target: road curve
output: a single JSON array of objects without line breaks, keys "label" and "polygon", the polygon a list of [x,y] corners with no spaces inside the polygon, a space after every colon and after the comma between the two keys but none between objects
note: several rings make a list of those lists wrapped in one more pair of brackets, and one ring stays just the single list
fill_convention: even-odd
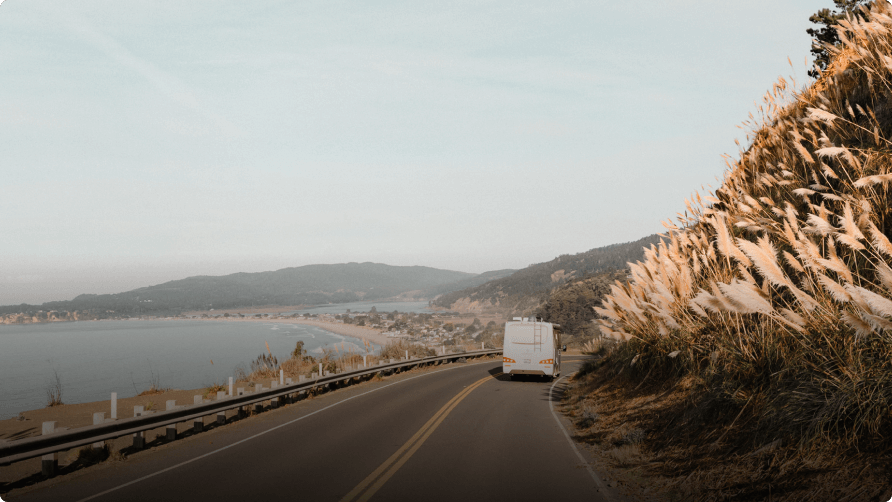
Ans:
[{"label": "road curve", "polygon": [[[471,362],[418,370],[342,389],[170,443],[154,442],[155,447],[133,454],[124,462],[109,461],[72,474],[9,493],[6,501],[164,501],[290,499],[343,501],[428,500],[604,500],[597,485],[552,414],[549,397],[550,381],[511,381],[501,374],[501,362]],[[565,376],[579,363],[564,361]]]}]

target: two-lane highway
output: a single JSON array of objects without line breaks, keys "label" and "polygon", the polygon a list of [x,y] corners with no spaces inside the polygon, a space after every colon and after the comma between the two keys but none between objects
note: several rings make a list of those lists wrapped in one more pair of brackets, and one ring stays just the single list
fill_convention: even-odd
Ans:
[{"label": "two-lane highway", "polygon": [[[570,443],[551,411],[550,381],[511,381],[501,374],[501,362],[454,364],[415,371],[343,389],[133,455],[123,462],[110,461],[44,484],[8,494],[11,501],[216,500],[294,499],[343,501],[378,500],[603,500],[595,480]],[[564,361],[563,375],[570,374],[578,363]]]}]

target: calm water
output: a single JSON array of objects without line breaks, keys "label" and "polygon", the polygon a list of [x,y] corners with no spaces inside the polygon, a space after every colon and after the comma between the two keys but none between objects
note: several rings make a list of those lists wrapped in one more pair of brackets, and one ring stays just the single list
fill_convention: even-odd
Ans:
[{"label": "calm water", "polygon": [[339,304],[323,305],[300,310],[292,311],[287,313],[339,314],[346,313],[348,309],[352,312],[367,312],[374,306],[379,313],[394,312],[392,311],[419,313],[429,313],[433,312],[426,301],[420,302],[375,302],[356,302]]},{"label": "calm water", "polygon": [[310,354],[321,354],[323,347],[355,348],[361,352],[362,341],[326,331],[315,326],[253,322],[228,322],[172,320],[168,321],[96,321],[22,325],[0,325],[0,419],[12,418],[22,411],[40,408],[46,406],[46,390],[55,370],[60,376],[63,386],[63,403],[73,403],[106,400],[113,391],[120,397],[132,396],[150,387],[154,373],[162,387],[190,389],[224,382],[240,364],[247,369],[251,361],[266,350],[265,341],[278,360],[287,359],[299,339]]}]

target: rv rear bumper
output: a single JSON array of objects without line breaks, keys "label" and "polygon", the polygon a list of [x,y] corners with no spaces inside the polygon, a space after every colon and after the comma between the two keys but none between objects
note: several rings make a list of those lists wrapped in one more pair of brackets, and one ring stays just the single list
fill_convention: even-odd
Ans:
[{"label": "rv rear bumper", "polygon": [[507,374],[512,375],[536,375],[545,376],[548,374],[544,370],[522,369],[513,369],[509,371],[508,370]]}]

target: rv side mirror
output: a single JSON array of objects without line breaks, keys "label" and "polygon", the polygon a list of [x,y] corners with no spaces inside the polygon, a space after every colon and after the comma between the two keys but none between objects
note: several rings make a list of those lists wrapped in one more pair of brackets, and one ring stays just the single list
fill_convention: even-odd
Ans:
[{"label": "rv side mirror", "polygon": [[567,351],[567,345],[562,345],[562,351]]}]

